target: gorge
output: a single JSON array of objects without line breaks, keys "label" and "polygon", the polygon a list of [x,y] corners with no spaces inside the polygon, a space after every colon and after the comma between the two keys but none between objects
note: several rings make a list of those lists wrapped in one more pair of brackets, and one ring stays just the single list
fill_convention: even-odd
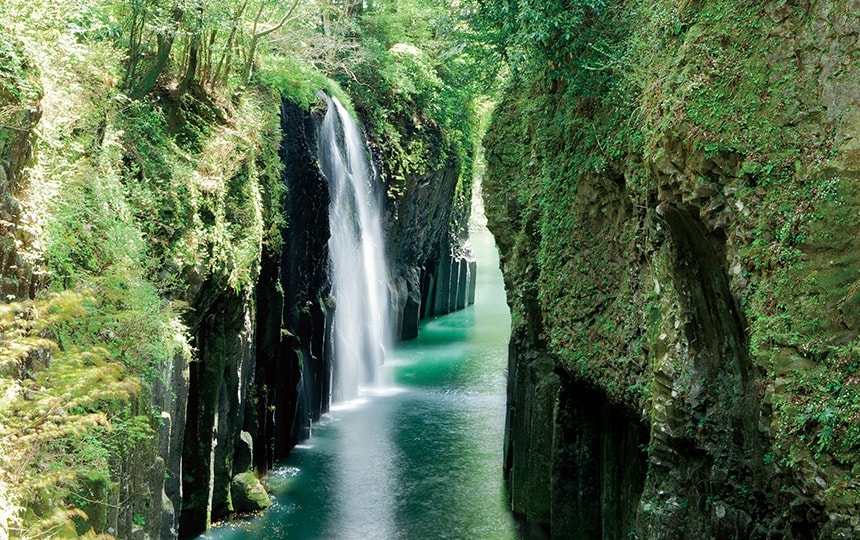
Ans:
[{"label": "gorge", "polygon": [[[306,439],[332,403],[356,398],[359,387],[373,382],[385,349],[392,343],[386,318],[417,329],[423,309],[406,310],[409,299],[425,309],[431,298],[465,298],[470,285],[458,268],[475,264],[463,258],[424,259],[420,268],[405,266],[405,271],[428,282],[422,290],[405,287],[405,299],[389,298],[389,287],[397,295],[396,281],[387,277],[378,201],[373,184],[379,180],[370,167],[364,142],[348,112],[336,99],[326,98],[326,113],[322,118],[304,113],[288,103],[282,104],[284,132],[298,135],[283,146],[284,172],[291,226],[284,231],[281,257],[263,265],[256,291],[256,315],[242,316],[242,321],[257,319],[257,326],[248,330],[249,340],[232,338],[236,353],[215,342],[197,341],[200,350],[214,349],[229,362],[217,364],[211,380],[195,381],[193,368],[188,414],[207,420],[193,432],[187,428],[183,461],[200,465],[183,467],[183,478],[193,477],[196,471],[214,469],[206,485],[182,484],[189,497],[183,498],[180,535],[203,532],[212,520],[224,517],[230,512],[259,509],[237,506],[236,499],[245,499],[235,478],[252,470],[268,470],[298,442]],[[430,228],[420,223],[410,224],[411,249],[422,249],[433,257],[453,251],[444,219]],[[449,211],[453,181],[439,199],[422,202],[436,206],[444,217]],[[193,402],[197,385],[205,389],[211,404]],[[234,424],[220,422],[209,410],[239,421]],[[207,503],[197,515],[195,497]],[[244,382],[233,374],[252,373]],[[206,433],[212,432],[211,443],[203,444]],[[402,261],[402,255],[393,252],[394,261]],[[253,479],[250,488],[260,491]],[[199,369],[208,369],[204,359]],[[438,279],[444,268],[445,281]],[[244,331],[230,330],[241,336]]]},{"label": "gorge", "polygon": [[332,324],[334,365],[332,381],[334,400],[345,401],[356,396],[360,385],[374,383],[377,368],[383,364],[385,351],[392,343],[387,312],[388,298],[387,262],[384,250],[380,207],[381,193],[375,189],[364,140],[348,113],[336,99],[326,98],[327,112],[322,124],[320,138],[320,167],[328,181],[331,200],[329,212],[330,236],[329,249],[332,296],[337,306]]},{"label": "gorge", "polygon": [[[448,3],[425,0],[356,2],[6,0],[0,18],[0,447],[0,539],[102,534],[122,538],[196,537],[218,520],[262,509],[301,496],[287,456],[318,472],[320,485],[342,484],[331,498],[358,497],[369,482],[380,485],[378,514],[315,499],[293,525],[308,535],[330,536],[346,514],[380,523],[370,536],[608,538],[850,538],[860,536],[860,340],[859,251],[860,7],[856,0],[733,2],[726,0],[488,0]],[[510,336],[505,357],[449,359],[437,340],[457,339],[479,325],[481,282],[467,240],[473,190],[483,189],[489,229],[498,245],[506,301],[482,315]],[[466,528],[467,516],[441,511],[421,498],[454,506],[459,491],[475,517],[485,508],[495,516],[486,530]],[[343,409],[374,380],[380,384],[373,406]],[[431,532],[408,520],[426,510],[440,520]],[[434,464],[466,473],[432,482]],[[439,452],[420,464],[400,447]],[[345,438],[357,454],[328,452]],[[341,460],[368,464],[364,470],[337,465]],[[527,525],[516,528],[507,507]]]}]

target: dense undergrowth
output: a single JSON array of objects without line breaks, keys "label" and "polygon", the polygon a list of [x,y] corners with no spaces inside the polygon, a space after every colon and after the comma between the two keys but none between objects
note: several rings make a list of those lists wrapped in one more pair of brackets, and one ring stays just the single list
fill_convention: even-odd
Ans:
[{"label": "dense undergrowth", "polygon": [[[13,298],[0,309],[0,383],[4,398],[0,407],[0,528],[12,537],[67,536],[112,530],[123,502],[116,499],[123,476],[123,455],[153,447],[160,414],[150,405],[149,390],[175,356],[196,357],[184,318],[195,284],[211,278],[237,291],[253,290],[263,245],[277,252],[285,220],[281,208],[279,102],[286,98],[308,109],[320,106],[318,91],[334,94],[364,117],[396,180],[450,163],[468,163],[473,143],[470,127],[471,86],[463,83],[465,56],[446,46],[431,15],[444,16],[434,2],[380,3],[363,8],[349,3],[191,2],[68,0],[53,3],[9,0],[0,18],[0,137],[17,128],[5,120],[19,104],[41,109],[42,119],[33,135],[35,162],[26,171],[18,191],[29,249],[46,284],[35,299]],[[396,200],[404,186],[395,180],[388,191]]]},{"label": "dense undergrowth", "polygon": [[[224,275],[230,286],[244,290],[254,283],[261,243],[279,223],[278,103],[272,90],[256,89],[221,105],[218,96],[198,89],[194,101],[181,107],[185,118],[180,129],[168,129],[169,101],[158,94],[132,101],[121,86],[122,56],[115,42],[85,35],[106,30],[96,22],[80,21],[82,6],[97,16],[100,5],[11,3],[5,6],[5,28],[13,29],[38,70],[32,80],[44,90],[34,166],[27,171],[27,185],[20,196],[39,237],[48,287],[36,300],[6,305],[2,322],[4,374],[3,445],[8,527],[12,536],[71,535],[84,533],[92,526],[113,525],[119,503],[113,494],[124,477],[120,457],[153,446],[158,413],[149,405],[148,389],[174,355],[194,356],[182,317],[186,287],[181,274]],[[7,34],[3,43],[15,43]]]}]

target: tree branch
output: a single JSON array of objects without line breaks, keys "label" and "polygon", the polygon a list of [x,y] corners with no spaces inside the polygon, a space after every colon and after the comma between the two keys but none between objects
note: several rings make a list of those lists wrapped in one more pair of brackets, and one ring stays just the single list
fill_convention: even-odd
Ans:
[{"label": "tree branch", "polygon": [[263,37],[281,28],[288,20],[299,4],[299,0],[295,0],[290,8],[287,12],[277,24],[273,27],[262,31],[257,34],[258,37]]}]

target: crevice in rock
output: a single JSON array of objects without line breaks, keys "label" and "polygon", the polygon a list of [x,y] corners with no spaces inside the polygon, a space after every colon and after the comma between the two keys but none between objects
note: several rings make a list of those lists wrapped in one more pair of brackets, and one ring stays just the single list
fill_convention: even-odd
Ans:
[{"label": "crevice in rock", "polygon": [[[654,415],[652,419],[649,467],[653,467],[640,510],[640,535],[661,538],[659,531],[682,530],[725,537],[732,531],[740,537],[749,537],[762,508],[756,498],[765,488],[766,468],[762,457],[767,442],[758,428],[760,412],[759,399],[754,384],[756,377],[748,352],[744,318],[730,289],[722,239],[707,232],[695,209],[666,205],[663,218],[669,230],[667,260],[674,288],[674,343],[659,364],[654,381]],[[706,516],[695,522],[689,520],[689,515]]]}]

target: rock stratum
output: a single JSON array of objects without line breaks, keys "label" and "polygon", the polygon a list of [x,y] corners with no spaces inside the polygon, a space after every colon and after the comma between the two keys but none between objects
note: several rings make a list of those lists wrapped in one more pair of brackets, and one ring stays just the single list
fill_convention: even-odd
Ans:
[{"label": "rock stratum", "polygon": [[860,274],[860,162],[859,5],[854,1],[728,2],[706,1],[592,3],[582,8],[575,38],[561,33],[535,45],[545,63],[520,67],[498,107],[486,140],[488,171],[483,185],[489,225],[498,242],[514,321],[510,352],[506,464],[514,510],[559,538],[849,538],[860,536],[860,357],[858,353],[858,278]]}]

